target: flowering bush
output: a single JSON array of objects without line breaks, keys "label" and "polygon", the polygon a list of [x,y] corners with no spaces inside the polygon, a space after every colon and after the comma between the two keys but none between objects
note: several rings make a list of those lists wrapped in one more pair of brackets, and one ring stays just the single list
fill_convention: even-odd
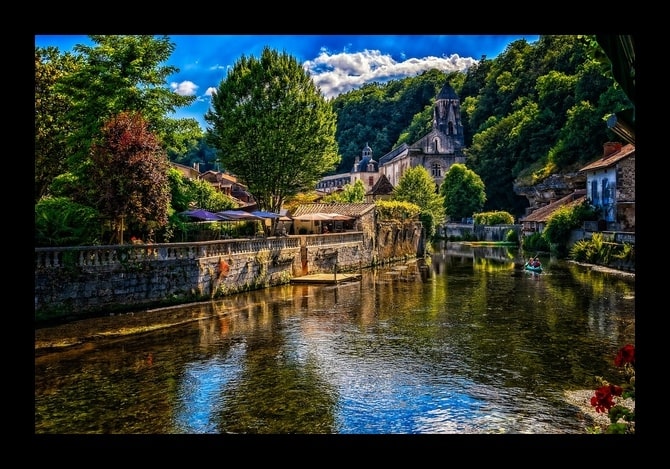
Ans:
[{"label": "flowering bush", "polygon": [[626,383],[620,386],[608,383],[599,377],[602,385],[595,390],[595,394],[591,397],[590,404],[599,413],[608,413],[610,423],[606,430],[607,434],[615,434],[634,433],[635,411],[621,403],[622,400],[629,399],[635,400],[635,345],[627,344],[619,350],[614,362],[617,367],[622,367],[624,374],[627,379]]}]

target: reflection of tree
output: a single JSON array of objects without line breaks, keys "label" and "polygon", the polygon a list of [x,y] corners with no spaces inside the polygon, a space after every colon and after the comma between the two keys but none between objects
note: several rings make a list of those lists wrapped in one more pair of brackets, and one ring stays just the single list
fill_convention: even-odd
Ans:
[{"label": "reflection of tree", "polygon": [[328,434],[336,433],[334,412],[337,398],[335,390],[318,375],[319,364],[308,359],[302,360],[295,349],[300,343],[293,344],[291,338],[281,330],[281,304],[273,303],[271,307],[271,317],[277,319],[272,326],[259,335],[249,336],[248,349],[239,379],[234,383],[229,384],[221,397],[224,405],[218,415],[220,433],[245,433],[278,434],[301,433]]}]

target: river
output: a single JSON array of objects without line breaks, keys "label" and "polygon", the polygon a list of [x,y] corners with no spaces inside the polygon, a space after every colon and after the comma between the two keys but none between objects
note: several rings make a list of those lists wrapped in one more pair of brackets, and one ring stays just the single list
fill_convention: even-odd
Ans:
[{"label": "river", "polygon": [[545,272],[538,274],[522,270],[524,255],[511,248],[445,243],[426,259],[363,271],[361,280],[333,285],[285,285],[235,295],[207,302],[98,318],[36,330],[35,373],[35,434],[583,434],[593,421],[565,397],[569,392],[596,388],[597,375],[616,383],[622,376],[612,362],[619,347],[635,341],[635,278],[604,272],[564,261],[543,258]]}]

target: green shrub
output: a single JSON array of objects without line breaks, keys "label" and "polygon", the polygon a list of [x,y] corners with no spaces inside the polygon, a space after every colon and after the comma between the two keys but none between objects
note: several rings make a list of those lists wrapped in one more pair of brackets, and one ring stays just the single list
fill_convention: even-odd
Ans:
[{"label": "green shrub", "polygon": [[477,213],[473,215],[473,219],[475,224],[485,225],[489,226],[503,224],[514,224],[514,218],[509,212],[501,211],[492,211],[490,212],[485,212]]},{"label": "green shrub", "polygon": [[546,239],[541,234],[536,232],[523,238],[522,245],[523,250],[531,252],[531,251],[540,252],[550,252],[550,247]]},{"label": "green shrub", "polygon": [[505,241],[510,242],[516,243],[517,244],[519,243],[519,239],[518,232],[515,230],[511,229],[509,230],[508,230],[505,237]]}]

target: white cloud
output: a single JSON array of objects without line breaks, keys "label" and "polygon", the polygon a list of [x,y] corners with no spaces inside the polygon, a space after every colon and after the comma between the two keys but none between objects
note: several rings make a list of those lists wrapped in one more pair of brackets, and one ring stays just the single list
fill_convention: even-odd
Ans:
[{"label": "white cloud", "polygon": [[179,95],[184,96],[192,96],[196,94],[199,87],[194,83],[190,81],[184,81],[179,83],[173,82],[170,85],[172,90]]},{"label": "white cloud", "polygon": [[437,69],[447,72],[465,70],[479,61],[471,58],[463,58],[456,54],[446,57],[436,57],[414,58],[400,62],[395,61],[390,55],[384,54],[377,50],[365,50],[361,52],[330,54],[323,50],[317,58],[304,62],[303,66],[310,74],[314,82],[326,98],[332,98],[338,95],[360,87],[368,82],[383,82],[415,75],[431,69]]},{"label": "white cloud", "polygon": [[218,88],[216,87],[208,87],[205,93],[206,96],[211,96],[217,93]]}]

